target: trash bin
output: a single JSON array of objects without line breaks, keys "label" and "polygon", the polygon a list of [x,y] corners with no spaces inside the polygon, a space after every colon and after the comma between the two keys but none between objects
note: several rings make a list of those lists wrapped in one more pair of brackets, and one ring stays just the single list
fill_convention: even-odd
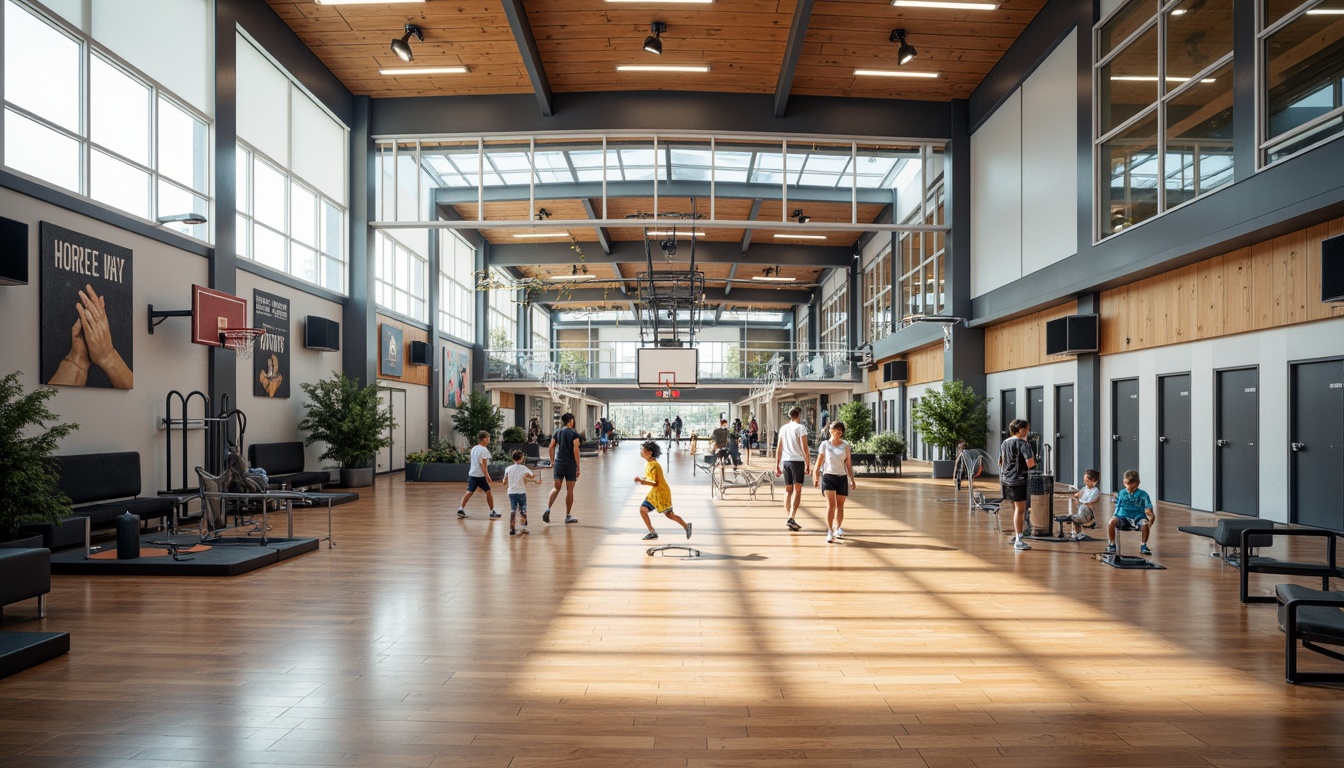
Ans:
[{"label": "trash bin", "polygon": [[1052,520],[1053,489],[1054,479],[1052,474],[1042,473],[1033,473],[1028,476],[1027,484],[1028,502],[1028,523],[1025,531],[1027,535],[1049,536],[1051,532]]}]

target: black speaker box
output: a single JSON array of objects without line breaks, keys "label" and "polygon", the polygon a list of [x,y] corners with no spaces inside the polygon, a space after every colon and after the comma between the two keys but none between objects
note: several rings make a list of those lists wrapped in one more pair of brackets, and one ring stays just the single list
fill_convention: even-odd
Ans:
[{"label": "black speaker box", "polygon": [[1099,316],[1095,314],[1082,314],[1062,317],[1046,323],[1046,356],[1072,355],[1095,352],[1099,350]]},{"label": "black speaker box", "polygon": [[421,341],[411,340],[410,347],[408,358],[410,364],[421,365],[432,365],[433,361],[433,346],[429,343]]},{"label": "black speaker box", "polygon": [[304,344],[306,348],[327,351],[340,351],[340,323],[323,317],[310,315],[305,318],[305,337]]},{"label": "black speaker box", "polygon": [[883,382],[905,382],[908,378],[908,361],[904,360],[897,360],[888,362],[883,365]]},{"label": "black speaker box", "polygon": [[1322,283],[1322,302],[1344,302],[1344,235],[1340,235],[1322,241],[1321,271]]},{"label": "black speaker box", "polygon": [[0,285],[26,285],[29,281],[28,224],[0,217]]}]

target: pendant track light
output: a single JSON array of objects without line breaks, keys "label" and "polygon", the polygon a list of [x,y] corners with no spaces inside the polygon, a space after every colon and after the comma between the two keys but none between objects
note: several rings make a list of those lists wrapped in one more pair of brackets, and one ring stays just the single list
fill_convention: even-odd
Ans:
[{"label": "pendant track light", "polygon": [[419,41],[423,42],[424,38],[423,32],[419,26],[412,24],[405,25],[405,34],[399,38],[395,38],[391,41],[390,48],[398,57],[404,61],[409,62],[413,61],[414,57],[408,40],[414,35]]},{"label": "pendant track light", "polygon": [[903,66],[918,56],[916,49],[907,42],[907,31],[904,29],[896,29],[891,32],[889,40],[892,42],[899,42],[900,46],[898,50],[898,64]]},{"label": "pendant track light", "polygon": [[644,50],[657,55],[661,55],[662,51],[661,34],[667,30],[666,22],[658,21],[651,22],[651,30],[652,34],[645,39],[643,46]]}]

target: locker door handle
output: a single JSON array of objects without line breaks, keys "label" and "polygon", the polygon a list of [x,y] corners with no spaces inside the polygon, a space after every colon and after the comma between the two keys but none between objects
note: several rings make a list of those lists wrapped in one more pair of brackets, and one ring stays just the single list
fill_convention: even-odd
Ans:
[{"label": "locker door handle", "polygon": [[1295,452],[1301,451],[1306,448],[1306,444],[1302,443],[1295,442],[1291,444],[1291,450]]},{"label": "locker door handle", "polygon": [[1218,447],[1225,447],[1230,445],[1229,441],[1222,439],[1215,440]]},{"label": "locker door handle", "polygon": [[1159,436],[1158,441],[1159,439],[1159,443],[1164,443],[1168,442],[1168,438],[1164,436]]},{"label": "locker door handle", "polygon": [[1057,440],[1063,437],[1062,433],[1055,433],[1054,436]]},{"label": "locker door handle", "polygon": [[1119,441],[1123,438],[1121,436],[1117,434],[1113,434],[1112,436],[1112,440],[1115,441]]}]

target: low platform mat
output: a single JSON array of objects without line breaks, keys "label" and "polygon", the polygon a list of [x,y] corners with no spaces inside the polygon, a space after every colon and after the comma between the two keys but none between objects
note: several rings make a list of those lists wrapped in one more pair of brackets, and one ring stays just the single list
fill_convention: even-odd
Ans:
[{"label": "low platform mat", "polygon": [[[236,576],[318,549],[320,541],[316,538],[299,538],[269,537],[266,545],[262,547],[259,536],[210,539],[199,546],[197,536],[147,533],[141,537],[142,556],[135,559],[117,560],[115,543],[110,544],[86,560],[82,549],[69,550],[52,554],[52,574],[111,575]],[[178,546],[179,559],[172,558],[166,545],[171,543]]]},{"label": "low platform mat", "polygon": [[1158,569],[1165,569],[1165,567],[1145,558],[1137,556],[1108,554],[1103,554],[1098,557],[1103,563],[1119,569],[1145,569],[1149,570]]},{"label": "low platform mat", "polygon": [[0,679],[9,676],[68,653],[70,646],[69,633],[25,632],[0,631]]}]

